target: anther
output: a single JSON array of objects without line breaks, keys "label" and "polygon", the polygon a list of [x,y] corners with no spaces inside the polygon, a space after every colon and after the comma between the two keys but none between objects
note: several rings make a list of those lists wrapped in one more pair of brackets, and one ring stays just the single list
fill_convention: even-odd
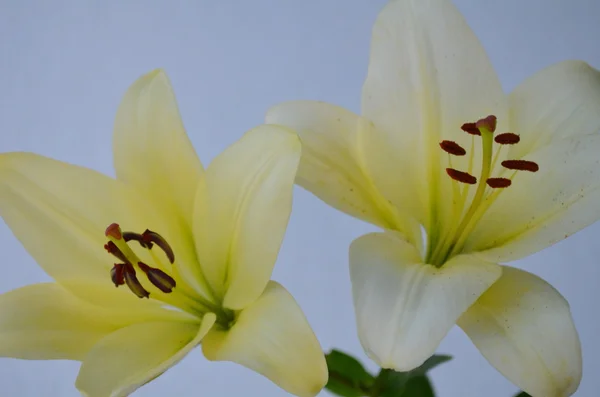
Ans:
[{"label": "anther", "polygon": [[124,265],[124,278],[126,283],[130,289],[134,294],[140,298],[148,298],[150,294],[147,290],[146,291],[139,281],[136,276],[135,271],[132,266]]},{"label": "anther", "polygon": [[495,132],[496,127],[497,123],[497,119],[495,115],[490,115],[486,117],[479,120],[475,123],[476,128],[480,130],[480,132],[482,128],[485,129],[490,132]]},{"label": "anther", "polygon": [[124,278],[124,268],[125,264],[114,264],[114,266],[111,270],[111,278],[116,287],[117,287],[124,284],[125,283]]},{"label": "anther", "polygon": [[525,160],[506,160],[501,163],[503,167],[513,170],[517,170],[533,172],[538,172],[539,168],[538,164],[534,162]]},{"label": "anther", "polygon": [[462,130],[472,135],[476,135],[480,137],[481,133],[478,128],[477,129],[476,123],[464,123],[461,127]]},{"label": "anther", "polygon": [[453,179],[460,182],[468,184],[476,184],[478,179],[474,176],[473,176],[466,172],[461,171],[451,168],[446,168],[446,171],[449,176]]},{"label": "anther", "polygon": [[147,265],[142,262],[139,262],[138,265],[142,271],[146,274],[150,282],[164,293],[170,293],[176,286],[176,281],[171,277],[167,274],[159,269],[153,268]]},{"label": "anther", "polygon": [[160,247],[165,253],[167,257],[171,264],[173,264],[175,260],[174,252],[170,246],[162,236],[157,233],[147,229],[142,235],[143,241],[147,244],[149,244],[149,248],[151,248],[153,243]]},{"label": "anther", "polygon": [[442,149],[443,150],[448,153],[457,156],[463,156],[466,154],[466,150],[454,141],[445,140],[439,143],[439,144]]},{"label": "anther", "polygon": [[136,241],[144,248],[151,249],[152,247],[152,243],[149,243],[145,241],[143,236],[141,234],[132,232],[123,232],[123,238],[126,242],[133,241],[131,240]]},{"label": "anther", "polygon": [[122,233],[120,227],[117,223],[113,223],[107,227],[105,231],[105,236],[108,237],[112,237],[118,240],[122,239]]},{"label": "anther", "polygon": [[123,262],[128,263],[130,262],[127,258],[116,245],[114,242],[110,241],[108,243],[104,245],[105,250]]},{"label": "anther", "polygon": [[504,133],[497,135],[494,139],[496,143],[503,144],[508,144],[510,145],[518,143],[520,140],[520,136],[516,134],[512,133]]},{"label": "anther", "polygon": [[491,188],[505,188],[510,186],[511,184],[511,180],[506,178],[488,178],[486,182]]}]

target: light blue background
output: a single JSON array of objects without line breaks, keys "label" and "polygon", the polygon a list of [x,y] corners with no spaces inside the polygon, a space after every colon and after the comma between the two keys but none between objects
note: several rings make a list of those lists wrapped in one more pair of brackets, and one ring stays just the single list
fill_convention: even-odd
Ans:
[{"label": "light blue background", "polygon": [[[267,107],[288,99],[320,99],[359,111],[360,88],[366,71],[371,26],[384,0],[238,1],[124,1],[0,1],[0,151],[27,150],[96,169],[112,175],[111,136],[115,111],[124,91],[138,76],[156,67],[164,67],[172,80],[187,129],[204,165],[248,129],[262,122]],[[304,309],[324,348],[338,347],[366,359],[356,337],[347,266],[347,247],[352,240],[374,228],[329,208],[309,194],[297,188],[293,214],[283,248],[273,277],[287,286]],[[485,46],[507,91],[540,68],[568,58],[580,58],[599,68],[600,2],[592,0],[551,1],[537,0],[463,0],[455,1]],[[600,389],[600,325],[598,305],[600,301],[600,225],[596,225],[549,249],[516,264],[549,280],[569,301],[583,342],[584,376],[578,396],[595,397]],[[136,396],[282,396],[286,394],[261,376],[231,363],[208,363],[197,350],[169,372],[137,392]],[[431,373],[440,396],[511,396],[517,389],[491,368],[461,331],[454,328],[439,349],[457,358]],[[0,386],[3,396],[77,396],[74,383],[79,364],[70,362],[37,362],[0,359]],[[4,224],[0,224],[0,251],[2,255],[0,292],[48,279],[19,244]]]}]

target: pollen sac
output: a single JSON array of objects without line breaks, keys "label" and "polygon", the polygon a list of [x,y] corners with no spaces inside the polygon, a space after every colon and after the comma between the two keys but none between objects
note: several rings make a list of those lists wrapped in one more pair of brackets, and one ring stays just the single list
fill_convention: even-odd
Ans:
[{"label": "pollen sac", "polygon": [[509,187],[512,183],[510,179],[506,178],[489,178],[485,181],[490,187],[495,188],[505,188]]},{"label": "pollen sac", "polygon": [[125,281],[129,288],[134,294],[140,298],[149,298],[150,294],[147,290],[146,291],[139,281],[136,276],[135,271],[132,267],[125,266],[124,271],[124,277]]},{"label": "pollen sac", "polygon": [[453,141],[445,140],[439,144],[442,149],[443,150],[448,153],[457,156],[463,156],[466,154],[466,150],[457,143]]},{"label": "pollen sac", "polygon": [[133,241],[131,240],[136,241],[144,248],[150,249],[152,248],[152,244],[146,242],[141,234],[132,232],[124,232],[123,234],[123,238],[126,242]]},{"label": "pollen sac", "polygon": [[496,116],[492,115],[490,115],[486,117],[479,120],[475,123],[476,128],[480,130],[483,129],[493,133],[496,130],[497,120]]},{"label": "pollen sac", "polygon": [[461,171],[451,168],[446,168],[446,171],[449,176],[453,179],[460,182],[468,184],[472,184],[472,185],[477,183],[477,178],[474,176],[469,174],[469,173]]},{"label": "pollen sac", "polygon": [[116,287],[120,287],[119,286],[124,284],[125,283],[124,276],[124,268],[125,264],[114,264],[114,266],[111,270],[111,278]]},{"label": "pollen sac", "polygon": [[112,241],[109,241],[108,243],[104,245],[105,250],[123,262],[130,262],[127,258],[120,250]]},{"label": "pollen sac", "polygon": [[176,286],[176,281],[166,273],[159,269],[153,268],[139,261],[138,265],[146,274],[150,282],[164,293],[170,293]]},{"label": "pollen sac", "polygon": [[153,243],[160,247],[165,253],[167,257],[171,264],[173,264],[175,260],[174,252],[170,246],[167,242],[162,236],[157,233],[147,229],[142,235],[142,238],[145,243],[149,245],[149,248],[151,248]]},{"label": "pollen sac", "polygon": [[508,132],[509,133],[503,133],[498,135],[494,137],[495,142],[500,144],[507,145],[511,145],[516,144],[521,141],[520,140],[520,136],[516,134]]},{"label": "pollen sac", "polygon": [[522,160],[506,160],[501,162],[502,166],[508,169],[533,172],[538,172],[539,168],[538,164],[532,161]]},{"label": "pollen sac", "polygon": [[481,133],[478,128],[477,129],[476,123],[464,123],[461,127],[461,129],[469,134],[474,135],[480,136],[482,134]]}]

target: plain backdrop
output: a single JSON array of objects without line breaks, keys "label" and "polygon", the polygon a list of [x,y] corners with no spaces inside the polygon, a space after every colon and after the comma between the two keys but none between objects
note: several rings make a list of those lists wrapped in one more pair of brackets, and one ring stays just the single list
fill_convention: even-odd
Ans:
[{"label": "plain backdrop", "polygon": [[[272,104],[291,99],[311,99],[329,101],[359,112],[360,89],[366,71],[371,27],[385,0],[224,1],[5,1],[0,1],[0,151],[32,151],[112,174],[111,138],[114,115],[123,93],[136,78],[155,67],[165,68],[172,81],[188,133],[205,165],[247,130],[261,123],[265,112]],[[356,335],[347,264],[347,248],[353,239],[375,228],[333,210],[303,190],[296,188],[293,214],[273,278],[287,286],[302,307],[325,349],[337,348],[353,353],[375,370],[362,351]],[[537,70],[560,60],[580,58],[600,68],[600,0],[464,0],[455,2],[485,46],[507,92]],[[600,388],[600,325],[598,306],[600,302],[600,225],[596,225],[540,253],[515,264],[547,279],[569,300],[584,349],[584,377],[577,396],[594,397]],[[236,364],[207,362],[198,349],[161,377],[136,392],[135,396],[286,396],[284,392],[259,375]],[[460,329],[455,326],[438,350],[456,357],[431,373],[439,396],[510,397],[518,390],[487,364]],[[22,361],[0,357],[0,386],[3,396],[78,396],[74,383],[79,363],[60,361]],[[0,222],[0,292],[47,279],[4,224]]]}]

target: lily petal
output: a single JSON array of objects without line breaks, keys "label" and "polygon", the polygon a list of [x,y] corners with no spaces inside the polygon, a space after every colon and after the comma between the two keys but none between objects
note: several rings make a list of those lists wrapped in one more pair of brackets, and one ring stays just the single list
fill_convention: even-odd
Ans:
[{"label": "lily petal", "polygon": [[209,166],[206,173],[206,185],[200,188],[196,196],[196,206],[194,232],[197,250],[205,276],[215,292],[222,298],[224,306],[233,309],[241,309],[258,298],[269,281],[280,247],[291,211],[293,183],[300,157],[300,143],[296,134],[286,128],[270,125],[263,125],[252,130],[218,156]]},{"label": "lily petal", "polygon": [[[60,285],[74,295],[71,299],[84,301],[94,307],[90,308],[95,312],[94,316],[106,323],[121,327],[140,322],[157,321],[188,321],[196,319],[196,315],[187,312],[165,308],[165,304],[171,304],[180,308],[185,308],[185,302],[178,301],[176,293],[172,294],[174,299],[170,300],[156,291],[150,295],[149,299],[140,299],[126,287],[116,288],[105,280],[101,281],[93,281],[82,279],[61,279]],[[161,300],[153,298],[160,295]],[[150,285],[145,287],[151,290]]]},{"label": "lily petal", "polygon": [[109,271],[114,262],[103,248],[106,241],[104,232],[107,226],[117,221],[127,230],[144,231],[147,227],[167,233],[167,237],[173,236],[170,226],[157,217],[158,211],[134,190],[115,180],[94,171],[29,153],[9,153],[0,155],[0,215],[23,245],[43,269],[55,279],[90,279],[110,281]]},{"label": "lily petal", "polygon": [[343,108],[322,102],[312,101],[292,101],[280,104],[270,109],[266,116],[266,123],[285,125],[297,131],[302,141],[302,155],[296,183],[313,193],[328,204],[350,215],[384,228],[391,228],[403,231],[405,235],[415,234],[415,240],[420,239],[420,233],[415,221],[411,222],[409,217],[400,220],[397,212],[382,195],[374,184],[368,171],[363,167],[361,142],[370,138],[372,127],[369,121]]},{"label": "lily petal", "polygon": [[45,283],[26,286],[0,295],[0,356],[27,359],[60,359],[81,360],[94,344],[107,334],[117,329],[118,325],[113,322],[107,322],[103,312],[91,304],[78,299],[59,285],[54,283]]},{"label": "lily petal", "polygon": [[288,392],[301,397],[312,397],[317,395],[327,382],[328,376],[326,363],[320,345],[301,310],[291,295],[278,283],[271,281],[259,299],[240,312],[232,328],[228,330],[213,328],[206,337],[202,345],[203,351],[208,360],[233,361],[249,368],[263,375]]},{"label": "lily petal", "polygon": [[538,172],[518,172],[513,179],[512,185],[503,191],[485,214],[470,236],[464,251],[484,251],[477,253],[488,260],[500,262],[515,260],[539,251],[563,239],[600,219],[600,174],[598,153],[600,153],[600,134],[575,136],[547,145],[527,156],[527,160],[536,162],[540,167]]},{"label": "lily petal", "polygon": [[115,122],[113,144],[115,169],[118,179],[136,187],[159,201],[163,209],[177,208],[184,221],[191,219],[197,183],[203,175],[203,168],[185,131],[170,82],[166,74],[162,70],[158,69],[139,78],[127,91],[119,107]]},{"label": "lily petal", "polygon": [[518,387],[535,397],[558,397],[569,396],[575,392],[579,385],[582,374],[582,362],[580,342],[570,312],[568,303],[553,287],[533,274],[504,265],[501,278],[479,298],[477,302],[459,319],[458,324],[468,335],[487,360]]},{"label": "lily petal", "polygon": [[[449,166],[467,172],[470,155],[452,158],[452,165],[448,165],[448,156],[438,147],[441,140],[452,140],[469,151],[473,137],[461,130],[462,125],[490,115],[497,115],[500,130],[508,127],[508,114],[506,97],[485,51],[457,9],[447,0],[399,0],[389,2],[381,12],[373,28],[370,61],[362,95],[362,114],[374,122],[375,128],[369,139],[363,141],[364,161],[373,176],[374,183],[395,206],[415,215],[429,231],[433,223],[451,224],[452,208],[452,186],[444,168]],[[475,150],[472,174],[478,175],[482,150]],[[441,186],[432,192],[427,186]]]},{"label": "lily petal", "polygon": [[162,308],[161,302],[150,300],[141,301],[130,292],[123,289],[117,289],[107,283],[93,283],[82,280],[70,280],[69,284],[46,283],[30,285],[0,295],[0,356],[28,359],[62,359],[81,360],[94,344],[108,334],[118,329],[138,322],[157,321],[188,321],[193,317],[182,312]]},{"label": "lily petal", "polygon": [[201,324],[181,322],[150,322],[135,324],[121,329],[107,336],[94,346],[84,360],[75,385],[84,395],[98,397],[123,397],[132,393],[140,387],[154,379],[181,360],[195,347],[200,343],[206,334],[215,323],[216,317],[213,313],[209,313],[204,316]]},{"label": "lily petal", "polygon": [[392,233],[371,233],[358,238],[350,246],[350,272],[358,332],[361,343],[368,355],[380,366],[401,371],[408,371],[420,365],[433,354],[441,341],[462,313],[491,285],[501,276],[500,265],[480,260],[471,255],[462,255],[454,257],[441,268],[422,263],[417,248]]},{"label": "lily petal", "polygon": [[191,222],[197,188],[204,178],[204,169],[185,131],[171,84],[165,72],[157,69],[139,78],[125,93],[116,115],[113,140],[114,162],[117,178],[143,192],[146,198],[154,201],[159,207],[161,215],[183,230],[177,240],[180,245],[177,254],[177,270],[185,281],[192,286],[195,291],[206,299],[213,300],[197,264],[197,258],[193,255],[194,243],[190,238]]},{"label": "lily petal", "polygon": [[512,132],[520,134],[521,140],[518,145],[512,145],[508,156],[512,159],[518,159],[548,144],[565,138],[600,132],[600,72],[581,61],[570,60],[553,65],[537,73],[519,85],[510,95],[511,128]]}]

